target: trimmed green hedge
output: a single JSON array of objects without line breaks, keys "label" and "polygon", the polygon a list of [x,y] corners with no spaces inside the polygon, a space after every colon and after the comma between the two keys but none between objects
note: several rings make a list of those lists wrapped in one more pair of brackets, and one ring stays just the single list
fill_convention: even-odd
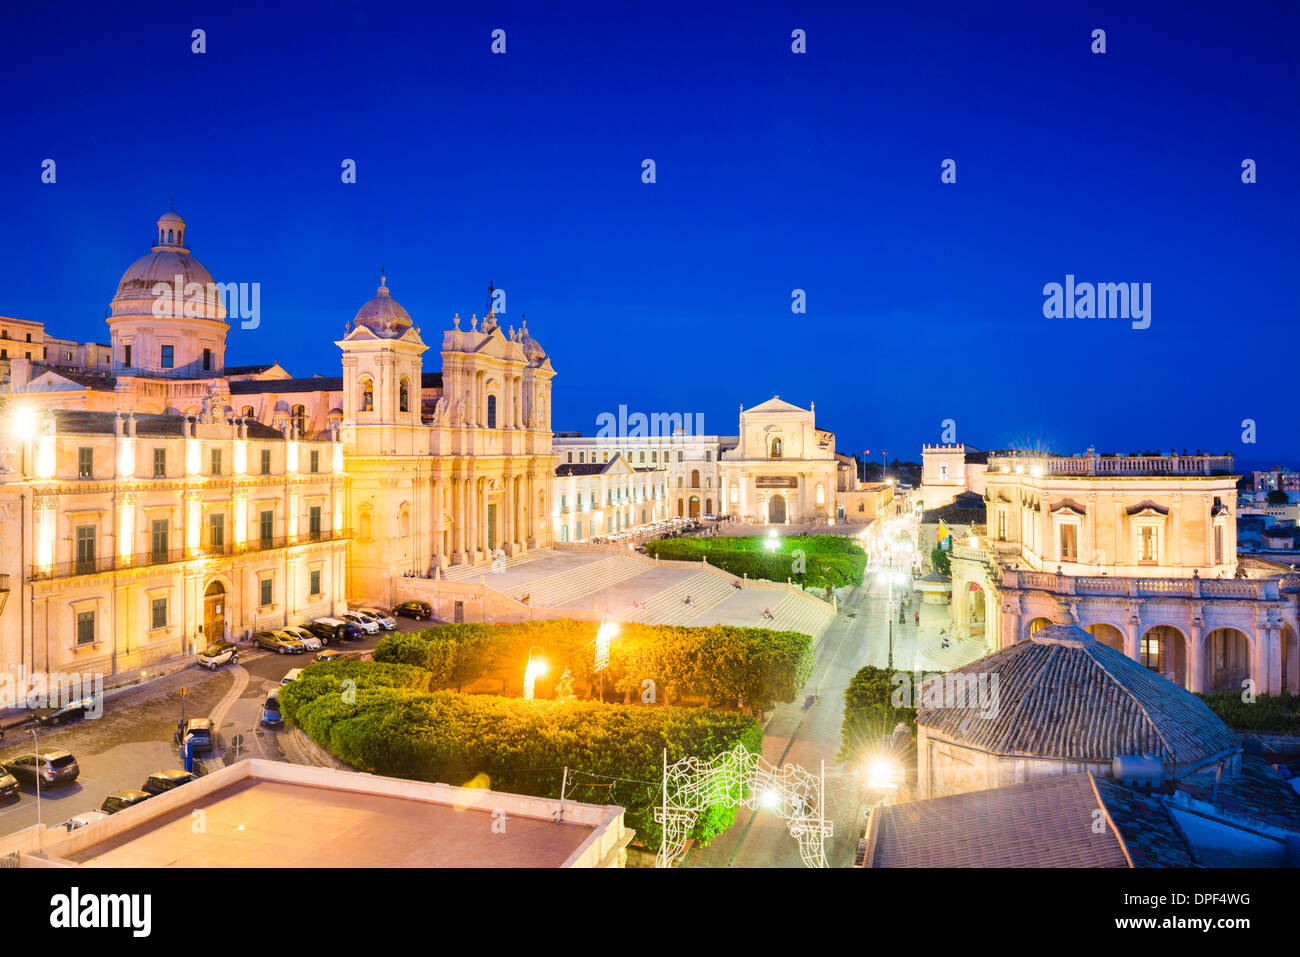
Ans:
[{"label": "trimmed green hedge", "polygon": [[[841,762],[854,765],[859,764],[878,746],[883,735],[889,734],[900,721],[906,723],[914,738],[917,732],[916,707],[894,707],[893,696],[899,686],[891,681],[892,675],[905,673],[867,666],[856,672],[845,692],[845,706],[841,730],[841,746],[838,757]],[[914,694],[919,694],[920,681],[934,673],[908,675]]]},{"label": "trimmed green hedge", "polygon": [[[813,639],[802,633],[720,625],[696,627],[622,623],[611,642],[605,683],[630,698],[645,693],[647,679],[654,681],[654,701],[667,705],[680,696],[702,699],[711,703],[766,708],[781,702],[793,702],[812,673]],[[456,624],[435,626],[417,633],[393,633],[380,640],[374,655],[376,661],[415,666],[430,674],[433,689],[460,689],[482,677],[504,677],[508,690],[520,687],[530,648],[537,646],[550,667],[536,692],[546,698],[567,666],[576,681],[590,686],[594,681],[594,640],[599,625],[593,622],[556,619],[512,624]]]},{"label": "trimmed green hedge", "polygon": [[1300,734],[1300,696],[1288,693],[1278,695],[1260,694],[1253,703],[1244,702],[1240,690],[1199,694],[1200,698],[1232,729]]},{"label": "trimmed green hedge", "polygon": [[[706,761],[739,745],[761,752],[763,731],[754,719],[738,713],[685,708],[608,705],[595,702],[533,701],[425,690],[432,676],[417,667],[373,662],[348,662],[313,666],[279,692],[284,715],[314,741],[350,765],[373,773],[460,785],[473,783],[508,792],[559,798],[564,766],[571,770],[567,797],[590,803],[620,805],[626,809],[626,824],[637,831],[636,842],[652,849],[659,845],[660,827],[654,820],[654,810],[661,797],[662,749],[667,748],[670,763],[692,754]],[[704,844],[734,822],[735,809],[715,805],[700,817],[690,836]]]},{"label": "trimmed green hedge", "polygon": [[[766,537],[683,537],[657,540],[646,543],[646,553],[666,560],[700,561],[705,557],[712,564],[734,575],[780,582],[789,580],[806,587],[836,587],[862,584],[867,557],[855,540],[847,536],[821,535],[779,537],[776,551],[768,551]],[[798,550],[803,552],[801,572],[794,553]]]}]

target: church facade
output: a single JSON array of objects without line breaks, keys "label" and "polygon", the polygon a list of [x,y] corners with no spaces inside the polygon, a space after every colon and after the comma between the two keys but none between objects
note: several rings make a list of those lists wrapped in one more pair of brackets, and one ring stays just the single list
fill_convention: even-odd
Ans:
[{"label": "church facade", "polygon": [[0,461],[0,647],[10,668],[119,672],[187,652],[208,642],[339,612],[349,597],[387,601],[391,579],[488,562],[498,550],[511,555],[550,543],[552,533],[551,362],[525,328],[504,330],[491,311],[464,324],[457,314],[439,337],[440,368],[426,370],[428,346],[409,314],[391,295],[386,280],[341,330],[339,376],[297,378],[279,364],[226,366],[227,293],[189,252],[186,221],[172,211],[159,218],[152,250],[127,268],[109,305],[109,344],[11,353],[3,419],[11,445]]}]

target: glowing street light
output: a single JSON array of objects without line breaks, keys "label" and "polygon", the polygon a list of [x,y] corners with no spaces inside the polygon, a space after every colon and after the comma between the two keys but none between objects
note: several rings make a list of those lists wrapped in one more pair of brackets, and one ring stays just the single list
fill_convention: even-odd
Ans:
[{"label": "glowing street light", "polygon": [[884,790],[897,790],[902,774],[897,761],[891,757],[882,756],[872,759],[867,766],[868,788]]},{"label": "glowing street light", "polygon": [[775,531],[770,531],[765,541],[765,547],[768,551],[775,552],[779,547],[779,538]]},{"label": "glowing street light", "polygon": [[603,701],[603,672],[608,667],[610,640],[618,634],[618,628],[616,623],[607,620],[602,623],[598,630],[595,643],[594,671],[600,676],[600,700]]},{"label": "glowing street light", "polygon": [[541,652],[540,646],[532,646],[529,650],[529,656],[524,679],[524,699],[529,700],[534,700],[535,694],[535,684],[537,677],[546,674],[547,666],[545,660],[539,656],[534,657],[534,651]]}]

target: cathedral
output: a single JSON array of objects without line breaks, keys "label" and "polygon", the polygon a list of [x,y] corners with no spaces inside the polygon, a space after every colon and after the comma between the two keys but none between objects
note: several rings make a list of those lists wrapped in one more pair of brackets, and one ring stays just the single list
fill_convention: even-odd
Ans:
[{"label": "cathedral", "polygon": [[224,364],[232,284],[219,284],[190,253],[186,221],[172,211],[159,218],[151,251],[126,269],[109,304],[109,345],[66,350],[37,323],[6,318],[5,329],[29,327],[23,356],[7,354],[6,446],[0,449],[0,601],[17,600],[18,614],[0,615],[0,647],[8,668],[118,672],[191,651],[205,643],[342,611],[349,596],[385,602],[392,577],[435,574],[449,566],[488,563],[499,550],[511,555],[551,544],[548,496],[556,462],[551,445],[551,362],[526,327],[503,329],[490,307],[483,319],[454,317],[442,336],[440,369],[425,370],[428,343],[382,277],[375,293],[340,329],[341,376],[296,378],[277,363],[233,367]]}]

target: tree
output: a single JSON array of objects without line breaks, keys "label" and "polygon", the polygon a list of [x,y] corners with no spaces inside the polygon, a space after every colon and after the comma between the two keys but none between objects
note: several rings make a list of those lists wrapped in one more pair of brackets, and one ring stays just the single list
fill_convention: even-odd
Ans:
[{"label": "tree", "polygon": [[950,576],[951,569],[949,553],[939,546],[935,546],[930,555],[931,561],[936,571],[945,576]]},{"label": "tree", "polygon": [[1274,505],[1287,504],[1289,500],[1288,494],[1284,491],[1275,489],[1268,492],[1266,498],[1268,503]]}]

